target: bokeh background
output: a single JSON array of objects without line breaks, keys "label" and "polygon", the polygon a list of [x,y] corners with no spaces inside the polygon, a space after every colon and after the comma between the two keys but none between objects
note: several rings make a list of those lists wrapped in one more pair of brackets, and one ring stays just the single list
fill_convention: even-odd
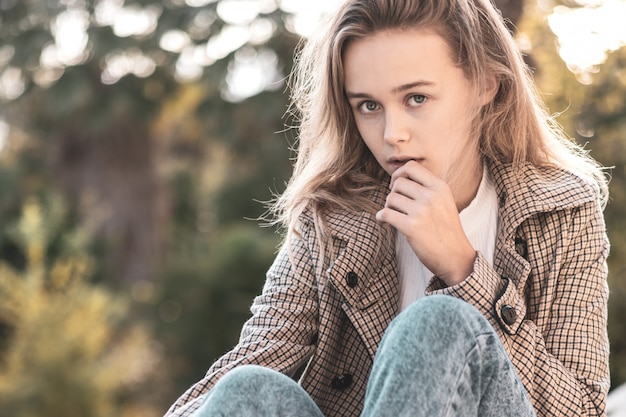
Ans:
[{"label": "bokeh background", "polygon": [[[161,416],[178,395],[202,376],[210,364],[235,343],[253,297],[261,290],[265,274],[280,241],[280,232],[256,221],[266,210],[263,203],[282,190],[290,174],[296,131],[288,114],[288,93],[285,78],[290,73],[294,46],[316,26],[317,18],[337,6],[334,0],[0,0],[0,417],[112,416],[145,417]],[[612,385],[616,387],[626,381],[626,96],[626,1],[501,0],[497,2],[534,71],[536,80],[550,110],[574,139],[585,144],[594,157],[610,168],[612,199],[605,212],[612,249],[610,264],[610,324]]]}]

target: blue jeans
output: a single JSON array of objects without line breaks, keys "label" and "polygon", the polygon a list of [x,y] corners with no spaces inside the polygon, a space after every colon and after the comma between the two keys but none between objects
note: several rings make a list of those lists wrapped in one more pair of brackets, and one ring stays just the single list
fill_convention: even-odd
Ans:
[{"label": "blue jeans", "polygon": [[[378,349],[368,383],[362,417],[379,416],[431,416],[531,417],[535,416],[530,400],[493,328],[482,314],[468,303],[448,296],[428,296],[417,301],[396,317],[387,329]],[[221,378],[211,390],[194,416],[201,417],[229,416],[248,417],[292,416],[305,417],[325,417],[303,388],[290,378],[272,370],[254,365],[246,365],[234,369]]]}]

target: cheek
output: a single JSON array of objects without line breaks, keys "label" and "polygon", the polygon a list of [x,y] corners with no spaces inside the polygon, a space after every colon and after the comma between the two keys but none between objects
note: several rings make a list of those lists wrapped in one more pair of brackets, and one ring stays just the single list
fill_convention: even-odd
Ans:
[{"label": "cheek", "polygon": [[366,146],[374,156],[378,159],[379,153],[379,148],[380,148],[377,143],[377,141],[368,136],[363,136],[362,134],[362,139]]},{"label": "cheek", "polygon": [[429,138],[429,150],[426,162],[426,167],[439,178],[446,180],[450,170],[455,168],[463,159],[470,157],[470,151],[468,148],[468,136],[466,132],[456,126],[448,124],[438,129],[436,133]]},{"label": "cheek", "polygon": [[462,153],[467,149],[472,140],[471,136],[472,128],[471,120],[465,112],[459,111],[456,116],[448,119],[447,123],[443,124],[441,131],[445,132],[445,137],[441,137],[441,142],[445,153],[455,154]]},{"label": "cheek", "polygon": [[374,127],[370,124],[362,122],[356,122],[356,126],[360,136],[368,148],[372,151],[376,148],[377,142],[377,136]]},{"label": "cheek", "polygon": [[462,136],[469,136],[471,131],[474,117],[479,114],[479,110],[476,106],[476,103],[468,98],[460,101],[451,109],[451,114],[457,115],[450,121],[453,124],[454,132]]}]

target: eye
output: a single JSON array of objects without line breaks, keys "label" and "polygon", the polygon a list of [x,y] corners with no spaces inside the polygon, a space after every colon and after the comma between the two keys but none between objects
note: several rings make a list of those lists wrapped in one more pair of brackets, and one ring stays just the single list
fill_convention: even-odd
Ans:
[{"label": "eye", "polygon": [[358,109],[363,113],[370,113],[376,111],[379,107],[377,103],[373,101],[369,100],[360,103]]},{"label": "eye", "polygon": [[425,95],[417,94],[409,97],[408,104],[410,106],[418,106],[422,105],[427,101],[427,97]]}]

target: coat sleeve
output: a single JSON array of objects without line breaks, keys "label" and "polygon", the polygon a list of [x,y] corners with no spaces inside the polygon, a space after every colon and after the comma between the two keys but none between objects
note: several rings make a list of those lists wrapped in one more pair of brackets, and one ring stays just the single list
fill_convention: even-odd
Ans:
[{"label": "coat sleeve", "polygon": [[[532,400],[538,416],[605,416],[606,397],[610,385],[608,364],[609,348],[607,332],[607,309],[608,295],[606,259],[609,249],[602,212],[597,204],[592,203],[576,208],[547,214],[540,222],[544,232],[534,255],[544,263],[537,273],[532,270],[525,288],[517,288],[513,280],[500,276],[479,253],[472,274],[461,284],[446,288],[442,281],[435,277],[427,290],[427,294],[446,294],[463,299],[477,307],[490,321],[498,333]],[[543,245],[555,245],[549,249]]]},{"label": "coat sleeve", "polygon": [[237,366],[247,364],[254,364],[267,367],[292,376],[313,354],[318,319],[317,288],[313,269],[309,253],[301,239],[294,237],[291,241],[291,246],[284,244],[268,272],[262,294],[255,298],[251,310],[253,315],[243,326],[238,344],[211,366],[204,378],[187,390],[170,408],[165,417],[189,417],[199,406],[206,394],[222,375]]}]

